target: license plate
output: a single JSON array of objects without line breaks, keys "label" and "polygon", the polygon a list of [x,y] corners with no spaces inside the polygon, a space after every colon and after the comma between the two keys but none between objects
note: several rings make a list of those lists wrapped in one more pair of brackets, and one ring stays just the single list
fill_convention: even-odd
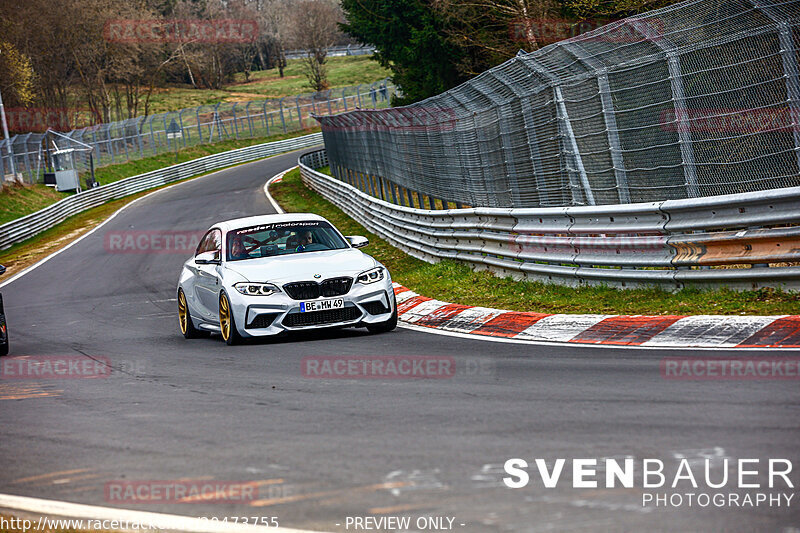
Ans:
[{"label": "license plate", "polygon": [[300,312],[310,312],[334,309],[340,309],[344,307],[344,300],[340,298],[341,299],[333,299],[317,301],[300,302]]}]

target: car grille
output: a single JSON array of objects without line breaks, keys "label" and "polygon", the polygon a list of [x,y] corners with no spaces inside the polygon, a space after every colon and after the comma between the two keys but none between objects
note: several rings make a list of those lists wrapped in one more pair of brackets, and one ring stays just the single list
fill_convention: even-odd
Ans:
[{"label": "car grille", "polygon": [[381,301],[373,301],[367,302],[361,304],[366,310],[369,314],[374,315],[378,315],[383,314],[389,312],[389,310],[385,304]]},{"label": "car grille", "polygon": [[344,295],[348,293],[353,283],[353,279],[349,277],[336,278],[328,279],[320,283],[312,281],[306,281],[289,283],[283,286],[284,290],[289,297],[295,300],[309,300],[321,297],[334,297]]},{"label": "car grille", "polygon": [[277,316],[279,316],[279,313],[268,313],[257,315],[253,320],[247,327],[247,329],[252,329],[267,328],[271,326]]},{"label": "car grille", "polygon": [[361,313],[357,307],[353,306],[349,306],[344,308],[304,313],[291,313],[286,316],[283,321],[283,325],[290,327],[297,327],[318,325],[352,321],[360,318]]},{"label": "car grille", "polygon": [[332,297],[344,295],[348,293],[353,283],[353,279],[349,277],[342,277],[338,278],[334,278],[323,281],[320,285],[321,295],[324,297]]}]

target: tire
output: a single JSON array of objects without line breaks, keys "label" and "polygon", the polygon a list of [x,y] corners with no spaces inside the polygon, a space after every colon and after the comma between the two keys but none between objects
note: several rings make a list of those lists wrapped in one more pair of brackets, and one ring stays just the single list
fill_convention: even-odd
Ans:
[{"label": "tire", "polygon": [[398,316],[396,300],[393,296],[393,311],[392,315],[389,320],[379,323],[368,325],[367,326],[368,331],[374,334],[390,332],[396,328],[398,321]]},{"label": "tire", "polygon": [[197,329],[194,325],[189,311],[184,292],[182,289],[179,289],[177,298],[178,302],[178,312],[179,328],[185,339],[191,339],[203,337],[205,333]]},{"label": "tire", "polygon": [[221,292],[219,299],[219,306],[220,328],[223,340],[230,346],[240,344],[242,339],[237,330],[234,317],[231,308],[230,302],[225,292]]}]

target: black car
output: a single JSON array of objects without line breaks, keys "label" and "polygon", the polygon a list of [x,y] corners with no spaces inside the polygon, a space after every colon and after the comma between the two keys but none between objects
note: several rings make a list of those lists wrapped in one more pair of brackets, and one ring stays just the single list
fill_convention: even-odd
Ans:
[{"label": "black car", "polygon": [[[2,295],[0,293],[0,356],[7,355],[9,350],[8,332],[3,307]],[[0,275],[2,275],[6,270],[4,266],[0,265]]]}]

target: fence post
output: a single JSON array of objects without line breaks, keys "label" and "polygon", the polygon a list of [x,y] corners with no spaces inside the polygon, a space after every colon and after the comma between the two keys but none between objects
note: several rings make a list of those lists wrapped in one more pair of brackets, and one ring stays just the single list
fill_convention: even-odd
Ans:
[{"label": "fence post", "polygon": [[798,170],[800,173],[800,74],[798,70],[798,59],[792,32],[791,22],[781,11],[773,6],[766,4],[761,0],[750,0],[754,5],[776,23],[778,32],[778,39],[784,74],[786,80],[787,100],[790,110],[796,158],[798,163]]},{"label": "fence post", "polygon": [[595,73],[597,81],[603,115],[607,133],[611,158],[613,164],[619,203],[630,203],[631,199],[618,130],[607,70],[599,61],[589,54],[576,42],[565,42],[563,47]]},{"label": "fence post", "polygon": [[[300,129],[304,128],[301,110],[299,102],[299,96],[298,94],[295,98],[296,108],[297,110]],[[312,106],[313,104],[313,98],[312,100]]]},{"label": "fence post", "polygon": [[239,139],[238,123],[236,112],[236,108],[238,104],[238,102],[234,102],[232,107],[233,121],[234,131],[236,140],[237,139]]},{"label": "fence post", "polygon": [[250,137],[253,137],[253,131],[252,120],[249,109],[250,105],[254,102],[250,101],[246,104],[245,111],[247,119]]},{"label": "fence post", "polygon": [[280,115],[282,124],[283,132],[287,134],[287,128],[284,113],[283,101],[286,97],[283,97],[279,99],[279,101]]},{"label": "fence post", "polygon": [[669,75],[673,98],[673,104],[677,126],[678,137],[688,197],[696,197],[700,195],[696,172],[694,152],[689,125],[689,119],[681,68],[677,46],[666,37],[653,30],[645,20],[636,20],[632,21],[625,19],[624,23],[660,49],[666,56]]}]

